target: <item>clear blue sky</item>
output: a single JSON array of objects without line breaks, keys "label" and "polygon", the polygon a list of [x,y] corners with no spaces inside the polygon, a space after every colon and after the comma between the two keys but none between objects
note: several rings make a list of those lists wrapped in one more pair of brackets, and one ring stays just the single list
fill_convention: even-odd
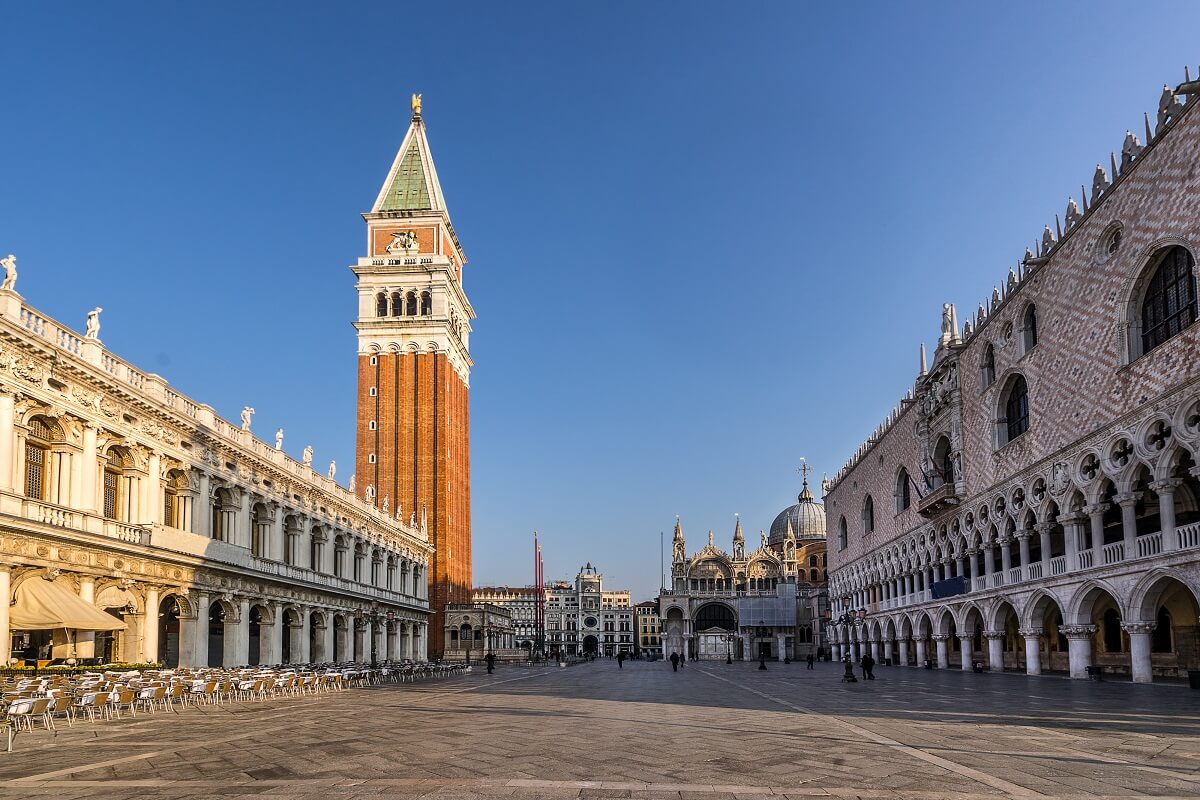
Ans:
[{"label": "clear blue sky", "polygon": [[311,441],[320,467],[335,457],[345,480],[353,463],[355,299],[349,265],[365,248],[363,222],[407,125],[409,92],[422,91],[430,138],[452,216],[470,259],[465,284],[479,316],[472,341],[473,499],[476,583],[529,582],[529,532],[543,532],[548,578],[569,577],[588,559],[642,600],[659,586],[658,535],[680,514],[693,550],[712,527],[726,548],[739,511],[752,538],[796,497],[799,457],[832,474],[889,410],[916,373],[918,342],[934,341],[944,300],[956,302],[964,319],[1101,163],[1189,63],[1198,62],[1196,4],[877,4],[813,5],[664,3],[220,4],[9,4],[0,67],[3,126],[0,155],[0,251],[17,253],[26,301],[81,330],[87,308],[102,305],[105,345],[234,420],[243,404],[256,406],[255,430],[265,437],[282,425],[293,456]]}]

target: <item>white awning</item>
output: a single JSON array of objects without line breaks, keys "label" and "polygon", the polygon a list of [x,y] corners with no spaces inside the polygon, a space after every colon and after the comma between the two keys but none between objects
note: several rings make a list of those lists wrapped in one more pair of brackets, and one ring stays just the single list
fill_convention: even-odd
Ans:
[{"label": "white awning", "polygon": [[10,625],[13,630],[29,630],[70,629],[89,631],[123,630],[128,626],[123,621],[88,603],[64,587],[42,578],[35,578],[23,582],[16,589],[15,600],[10,612]]}]

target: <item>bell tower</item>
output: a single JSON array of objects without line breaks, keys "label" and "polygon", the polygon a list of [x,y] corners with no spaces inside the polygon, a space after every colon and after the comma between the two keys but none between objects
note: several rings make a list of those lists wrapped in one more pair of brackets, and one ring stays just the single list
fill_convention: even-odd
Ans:
[{"label": "bell tower", "polygon": [[472,579],[468,388],[471,360],[468,347],[471,321],[476,317],[463,289],[464,254],[450,219],[427,140],[420,95],[413,95],[411,123],[371,211],[362,215],[367,224],[367,254],[351,268],[357,279],[358,305],[357,330],[358,385],[356,439],[356,492],[376,506],[425,525],[435,551],[429,575],[430,626],[429,651],[436,655],[443,651],[444,608],[448,602],[470,602]]}]

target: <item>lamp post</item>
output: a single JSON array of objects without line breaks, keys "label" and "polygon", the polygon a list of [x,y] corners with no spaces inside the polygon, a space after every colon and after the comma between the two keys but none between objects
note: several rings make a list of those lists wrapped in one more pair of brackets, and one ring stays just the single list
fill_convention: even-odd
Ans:
[{"label": "lamp post", "polygon": [[376,628],[381,621],[386,620],[390,623],[395,617],[395,612],[390,610],[385,613],[380,611],[378,602],[373,600],[368,610],[356,609],[355,614],[356,622],[363,624],[370,623],[371,627],[370,638],[370,663],[372,668],[377,667],[377,653]]},{"label": "lamp post", "polygon": [[732,664],[731,652],[732,650],[732,644],[735,637],[735,633],[729,632],[725,637],[727,644],[727,666]]},{"label": "lamp post", "polygon": [[[770,629],[765,625],[765,621],[761,620],[760,621],[757,632],[760,639],[767,639],[770,635]],[[758,669],[763,670],[767,669],[765,662],[765,651],[760,640],[759,644],[760,662]]]}]

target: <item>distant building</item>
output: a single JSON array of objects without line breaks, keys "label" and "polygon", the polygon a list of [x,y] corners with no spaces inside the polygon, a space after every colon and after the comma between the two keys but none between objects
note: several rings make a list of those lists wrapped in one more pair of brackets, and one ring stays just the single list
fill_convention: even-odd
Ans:
[{"label": "distant building", "polygon": [[730,554],[715,546],[711,530],[706,546],[688,558],[681,523],[677,520],[674,533],[671,584],[660,596],[661,649],[665,654],[680,653],[691,659],[738,659],[742,660],[800,658],[812,653],[818,657],[830,651],[822,639],[822,625],[829,609],[826,570],[825,512],[821,504],[816,503],[805,479],[797,503],[781,512],[771,525],[770,536],[762,533],[760,547],[748,553],[740,520],[736,524]]},{"label": "distant building", "polygon": [[654,657],[659,658],[663,656],[660,632],[659,603],[656,599],[637,604],[634,608],[635,622],[637,637],[635,644],[635,654],[644,657]]},{"label": "distant building", "polygon": [[516,587],[477,587],[473,589],[473,602],[478,603],[488,603],[505,608],[510,612],[516,640],[516,646],[523,649],[527,656],[534,651],[538,637],[536,608],[537,602],[536,588],[532,586]]},{"label": "distant building", "polygon": [[462,604],[448,604],[445,608],[445,624],[443,634],[446,645],[443,656],[449,661],[481,661],[488,653],[492,653],[500,660],[516,660],[525,658],[528,654],[517,645],[510,609],[491,603],[466,603]]}]

